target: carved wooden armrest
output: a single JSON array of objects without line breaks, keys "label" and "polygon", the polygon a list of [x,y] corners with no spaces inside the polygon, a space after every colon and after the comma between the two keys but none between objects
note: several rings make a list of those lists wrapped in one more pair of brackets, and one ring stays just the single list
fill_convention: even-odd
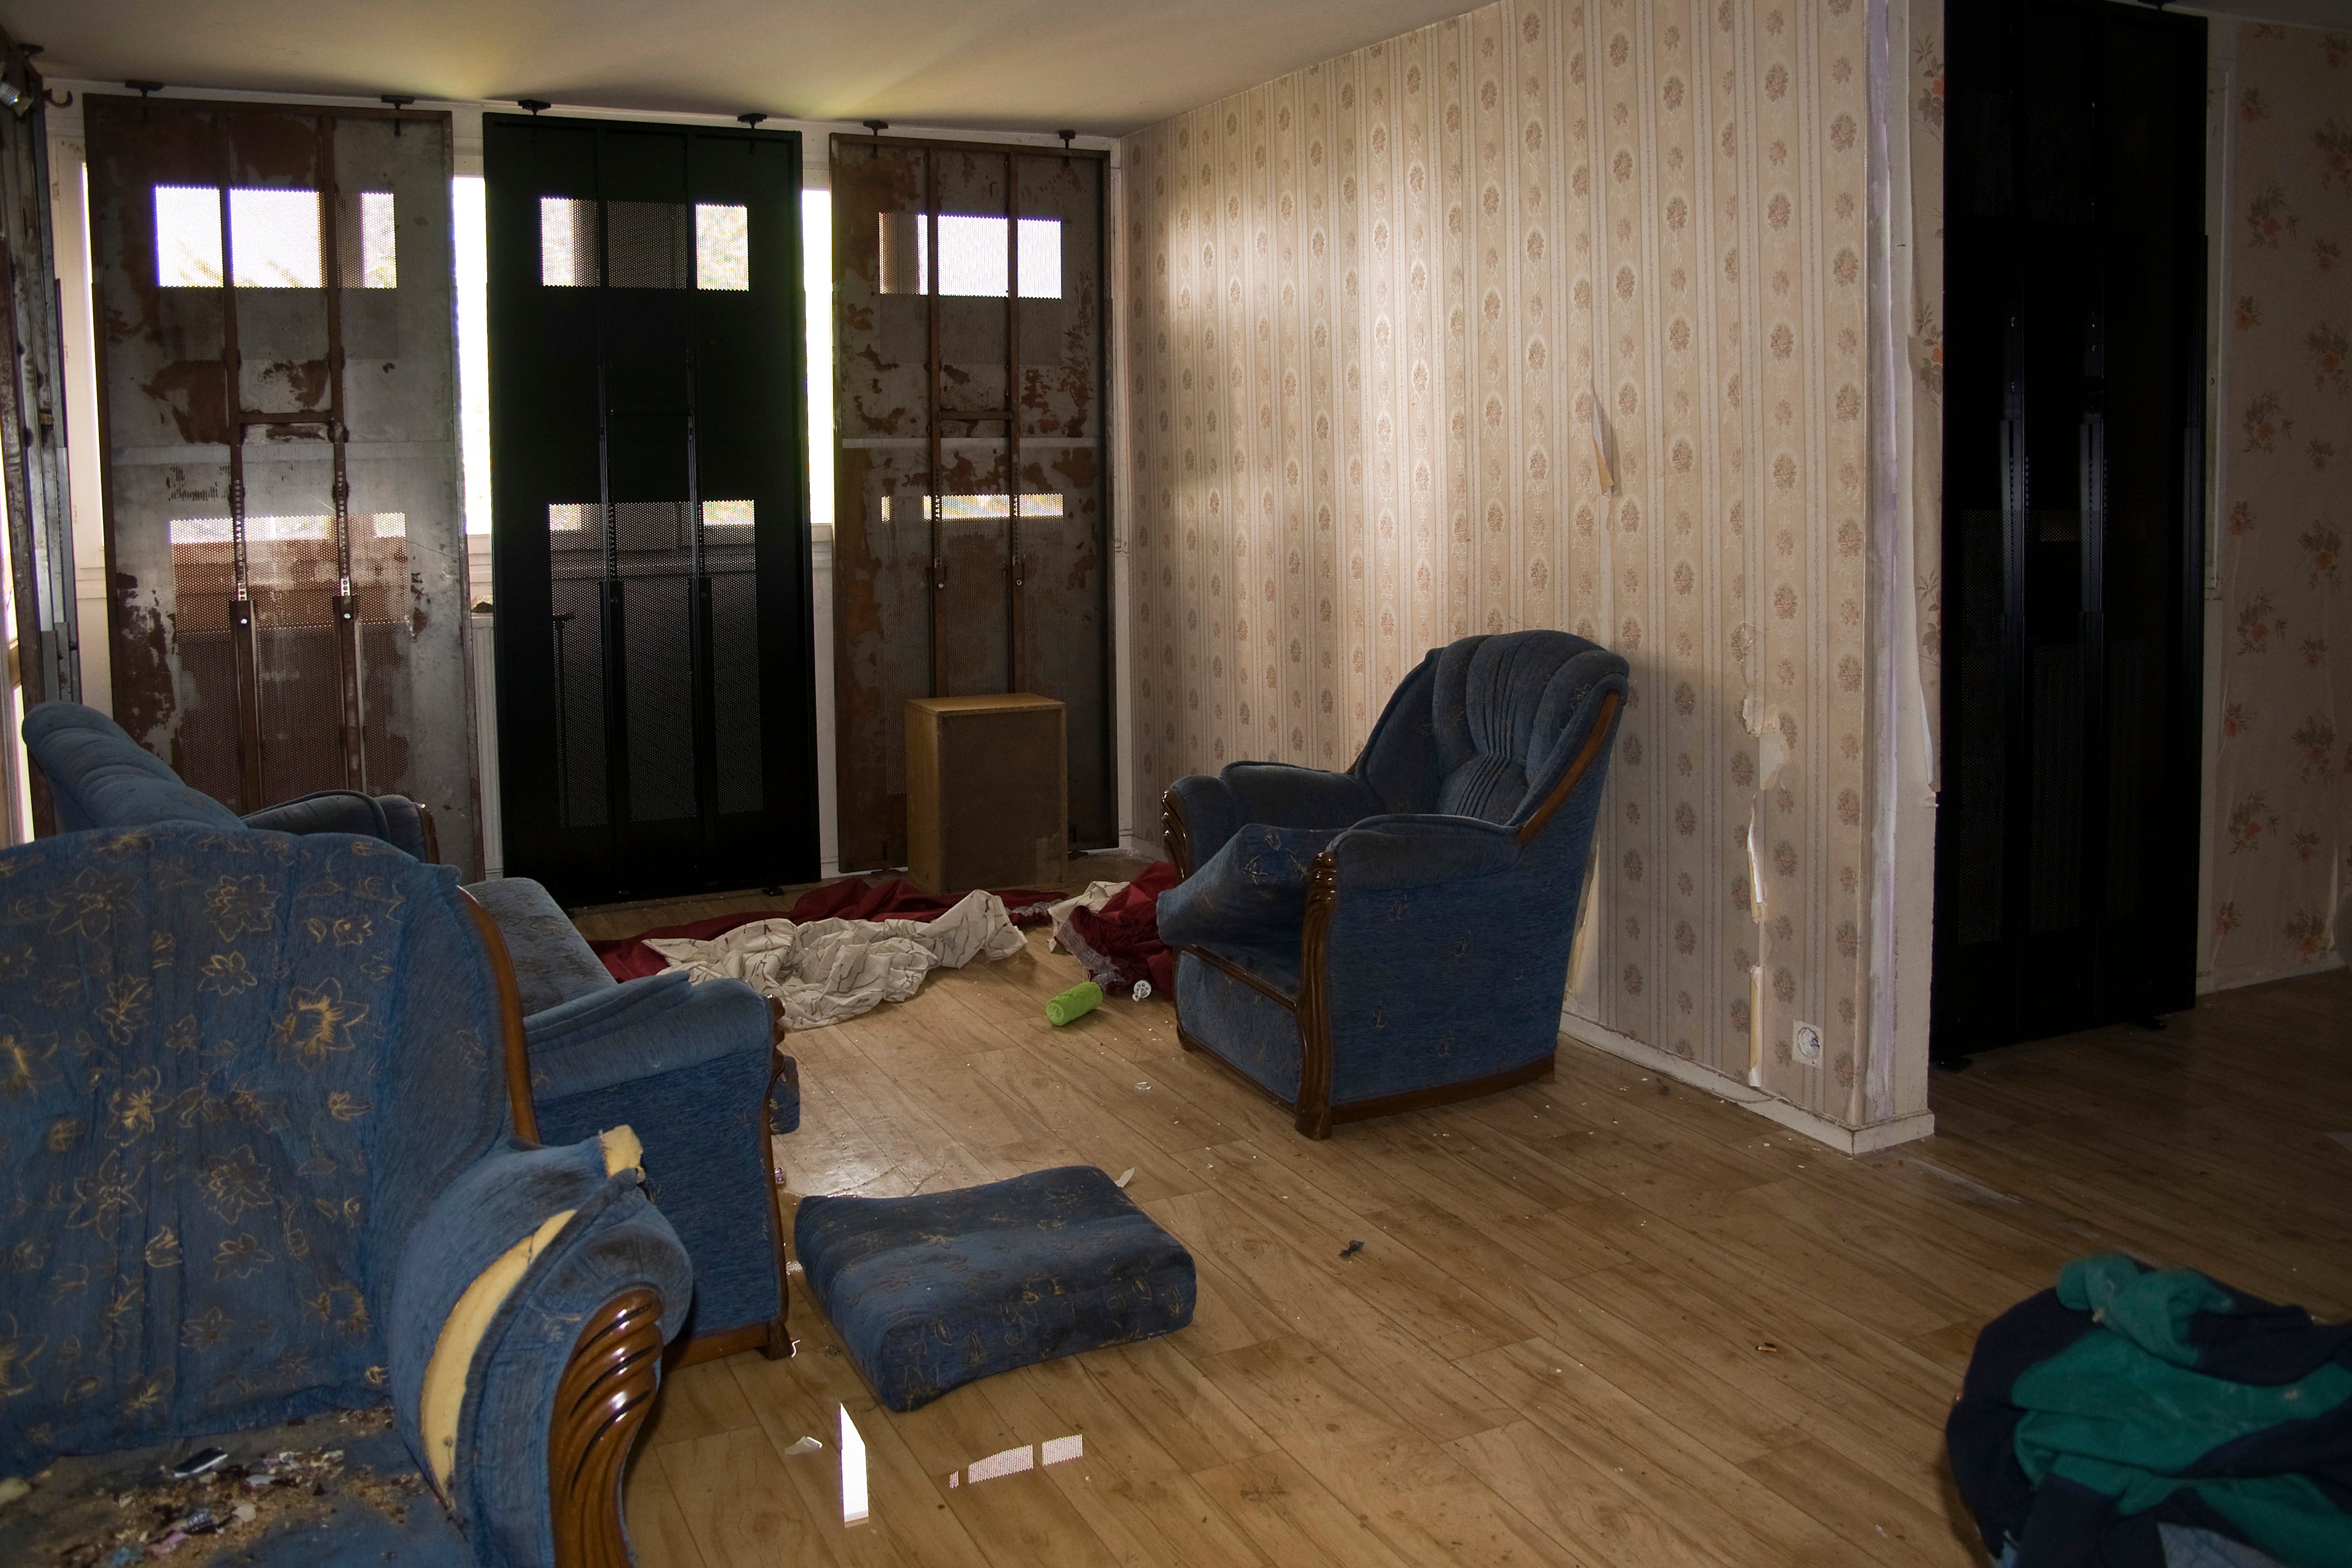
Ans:
[{"label": "carved wooden armrest", "polygon": [[661,1299],[653,1289],[637,1288],[615,1297],[591,1314],[571,1353],[556,1393],[549,1441],[550,1500],[556,1568],[632,1568],[621,1493],[629,1454],[658,1389],[664,1346],[660,1327]]},{"label": "carved wooden armrest", "polygon": [[1172,788],[1163,793],[1162,808],[1163,846],[1166,857],[1176,871],[1179,881],[1190,879],[1194,868],[1189,828],[1181,799]]}]

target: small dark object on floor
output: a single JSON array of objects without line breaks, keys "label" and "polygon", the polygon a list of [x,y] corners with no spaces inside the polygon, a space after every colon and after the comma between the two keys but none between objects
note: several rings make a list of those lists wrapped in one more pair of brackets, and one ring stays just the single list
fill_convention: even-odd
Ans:
[{"label": "small dark object on floor", "polygon": [[198,1450],[184,1459],[171,1467],[169,1473],[174,1479],[184,1479],[204,1474],[221,1465],[228,1457],[225,1450],[209,1447]]},{"label": "small dark object on floor", "polygon": [[1959,1072],[1968,1070],[1972,1065],[1972,1057],[1966,1055],[1931,1057],[1931,1066],[1934,1069],[1948,1072]]},{"label": "small dark object on floor", "polygon": [[2167,1027],[2167,1023],[2163,1017],[2152,1014],[2129,1020],[2143,1029],[2153,1032],[2163,1032]]},{"label": "small dark object on floor", "polygon": [[1340,1256],[1343,1259],[1349,1258],[1363,1250],[1365,1244],[1360,1239],[1353,1239],[1342,1249]]}]

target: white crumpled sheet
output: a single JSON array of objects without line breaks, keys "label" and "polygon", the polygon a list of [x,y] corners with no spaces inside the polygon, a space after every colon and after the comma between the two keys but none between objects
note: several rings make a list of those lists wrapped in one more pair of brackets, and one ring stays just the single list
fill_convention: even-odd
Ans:
[{"label": "white crumpled sheet", "polygon": [[749,924],[710,940],[650,939],[646,943],[675,967],[686,969],[695,984],[719,977],[738,979],[779,1000],[787,1028],[804,1029],[835,1024],[863,1014],[880,1003],[903,1001],[914,994],[931,968],[961,968],[977,956],[996,960],[1022,951],[1025,940],[995,894],[975,889],[932,921],[828,919],[802,925],[782,918]]}]

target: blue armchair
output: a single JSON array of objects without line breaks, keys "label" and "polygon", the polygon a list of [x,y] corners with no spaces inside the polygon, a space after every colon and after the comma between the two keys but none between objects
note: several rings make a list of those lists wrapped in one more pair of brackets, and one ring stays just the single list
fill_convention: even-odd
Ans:
[{"label": "blue armchair", "polygon": [[[0,1515],[0,1562],[86,1561],[55,1535],[81,1499],[121,1541],[162,1537],[152,1489],[247,1563],[290,1565],[399,1559],[442,1568],[625,1563],[619,1478],[692,1291],[687,1253],[642,1191],[626,1127],[563,1149],[537,1147],[516,991],[496,931],[442,868],[361,837],[287,835],[169,824],[56,836],[0,856],[0,1477],[43,1475],[32,1496]],[[286,1490],[243,1480],[331,1412],[389,1405],[393,1420],[336,1460],[414,1500],[373,1510],[355,1485],[325,1535],[309,1484]],[[246,1467],[179,1484],[160,1476],[201,1436]],[[115,1507],[138,1488],[136,1518]]]},{"label": "blue armchair", "polygon": [[1162,802],[1167,853],[1182,879],[1158,900],[1160,935],[1179,952],[1175,990],[1181,1043],[1223,1061],[1293,1112],[1301,1134],[1328,1138],[1334,1124],[1496,1091],[1551,1073],[1570,953],[1628,666],[1622,658],[1565,632],[1529,631],[1466,638],[1432,653],[1397,689],[1354,765],[1344,773],[1255,762],[1176,781]]},{"label": "blue armchair", "polygon": [[[769,1131],[788,1131],[798,1124],[798,1078],[770,1006],[750,987],[728,980],[690,987],[681,973],[617,984],[543,888],[528,879],[506,879],[467,888],[500,931],[518,986],[539,1119],[551,1142],[569,1144],[625,1121],[642,1139],[649,1186],[694,1260],[695,1293],[676,1361],[681,1364],[756,1347],[772,1357],[790,1353],[781,1233],[775,1212]],[[400,832],[402,798],[335,791],[241,818],[183,782],[103,713],[81,705],[50,701],[29,711],[23,732],[67,826],[129,827],[183,821],[218,828],[363,833],[415,855],[421,847]]]}]

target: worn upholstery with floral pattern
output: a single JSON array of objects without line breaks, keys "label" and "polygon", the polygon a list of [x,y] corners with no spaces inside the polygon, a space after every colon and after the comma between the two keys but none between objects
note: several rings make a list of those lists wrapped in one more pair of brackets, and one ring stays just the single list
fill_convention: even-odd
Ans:
[{"label": "worn upholstery with floral pattern", "polygon": [[495,1000],[487,956],[454,893],[454,876],[369,839],[165,826],[61,836],[0,854],[0,1473],[26,1473],[57,1454],[110,1449],[385,1398],[383,1320],[401,1242],[432,1197],[487,1149],[506,1117],[494,1047]]}]

